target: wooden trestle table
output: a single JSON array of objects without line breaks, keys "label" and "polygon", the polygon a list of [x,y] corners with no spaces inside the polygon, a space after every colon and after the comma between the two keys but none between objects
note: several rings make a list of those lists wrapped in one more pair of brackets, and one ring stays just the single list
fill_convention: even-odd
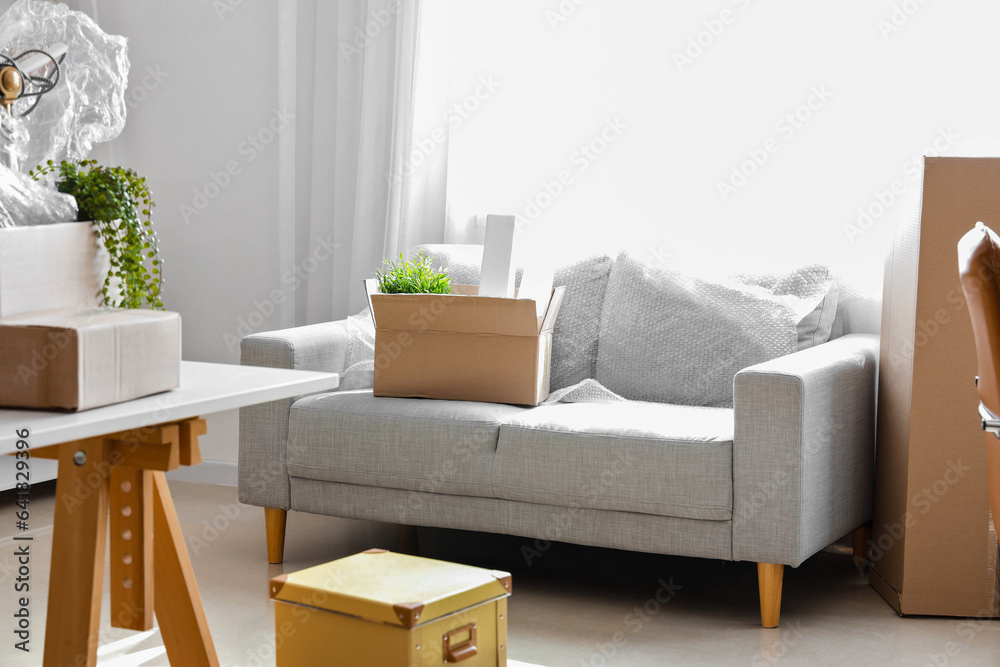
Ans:
[{"label": "wooden trestle table", "polygon": [[[337,374],[197,362],[182,362],[180,389],[78,413],[60,413],[24,410],[0,410],[0,454],[16,454],[18,439],[28,442],[30,458],[50,458],[59,460],[43,665],[88,667],[96,665],[106,540],[109,523],[111,626],[140,631],[152,628],[154,612],[171,665],[195,667],[219,664],[189,558],[164,473],[181,465],[196,465],[201,459],[197,438],[207,430],[201,415],[337,388]],[[27,439],[17,436],[27,430]]]}]

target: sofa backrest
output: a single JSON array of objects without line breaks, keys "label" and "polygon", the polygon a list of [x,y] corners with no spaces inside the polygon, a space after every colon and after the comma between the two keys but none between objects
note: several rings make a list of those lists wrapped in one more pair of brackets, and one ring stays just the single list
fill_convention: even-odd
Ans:
[{"label": "sofa backrest", "polygon": [[847,334],[860,333],[879,334],[881,325],[882,298],[861,296],[848,287],[846,289],[842,286],[836,316],[830,338],[831,340]]},{"label": "sofa backrest", "polygon": [[[558,269],[555,275],[555,285],[565,285],[569,287],[560,310],[554,333],[551,373],[551,389],[554,391],[596,376],[598,338],[606,288],[613,260],[608,256],[588,258]],[[850,333],[879,333],[881,320],[881,299],[864,296],[849,286],[841,285],[836,315],[831,332],[831,339]],[[426,244],[410,250],[410,258],[422,250],[432,259],[435,266],[448,268],[452,281],[459,284],[479,284],[483,246],[474,244]],[[520,281],[521,272],[518,268],[516,284]]]}]

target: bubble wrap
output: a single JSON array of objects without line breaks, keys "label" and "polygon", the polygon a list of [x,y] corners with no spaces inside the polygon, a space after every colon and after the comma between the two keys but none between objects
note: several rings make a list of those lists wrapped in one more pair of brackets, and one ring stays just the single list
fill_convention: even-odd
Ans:
[{"label": "bubble wrap", "polygon": [[[13,57],[29,49],[45,49],[54,43],[65,42],[68,48],[58,85],[45,95],[31,114],[14,122],[23,124],[30,138],[25,155],[17,168],[25,172],[46,161],[79,160],[88,155],[94,143],[108,141],[118,136],[124,127],[126,118],[125,95],[129,66],[125,37],[105,34],[95,22],[82,12],[70,10],[65,4],[41,0],[18,0],[0,19],[0,47],[5,55]],[[14,105],[15,115],[31,103],[22,99]]]},{"label": "bubble wrap", "polygon": [[733,378],[743,368],[794,352],[798,347],[798,323],[817,308],[817,300],[824,300],[832,282],[827,272],[804,272],[785,281],[764,279],[757,281],[787,292],[816,295],[808,298],[776,293],[764,286],[733,281],[711,282],[673,272],[648,268],[624,252],[616,260],[610,276],[602,317],[596,379],[610,390],[629,399],[688,405],[731,407]]},{"label": "bubble wrap", "polygon": [[74,197],[57,191],[21,173],[0,165],[0,227],[42,225],[77,220],[77,205]]},{"label": "bubble wrap", "polygon": [[561,402],[571,403],[584,402],[623,402],[628,400],[611,391],[592,378],[588,378],[574,385],[551,392],[549,397],[541,404],[546,405]]},{"label": "bubble wrap", "polygon": [[346,323],[348,335],[348,347],[345,360],[345,369],[341,375],[339,388],[343,390],[370,388],[374,386],[374,349],[375,331],[370,311],[367,306],[359,313],[346,319]]}]

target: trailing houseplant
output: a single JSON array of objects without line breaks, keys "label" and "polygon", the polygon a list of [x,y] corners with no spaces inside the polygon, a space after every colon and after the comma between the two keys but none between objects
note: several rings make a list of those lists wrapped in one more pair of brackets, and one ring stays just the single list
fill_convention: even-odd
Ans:
[{"label": "trailing houseplant", "polygon": [[385,270],[376,270],[376,277],[380,292],[385,294],[406,293],[424,293],[447,294],[451,293],[450,284],[450,279],[445,270],[436,270],[431,267],[430,259],[421,250],[416,257],[411,261],[404,260],[401,252],[398,263],[387,259],[383,260]]},{"label": "trailing houseplant", "polygon": [[100,166],[94,160],[63,161],[56,165],[51,160],[31,171],[30,175],[36,179],[54,173],[58,191],[74,196],[78,206],[78,221],[91,221],[98,229],[110,258],[110,268],[102,290],[106,304],[113,307],[162,309],[162,262],[158,253],[158,241],[152,226],[151,209],[155,206],[145,179],[131,169]]}]

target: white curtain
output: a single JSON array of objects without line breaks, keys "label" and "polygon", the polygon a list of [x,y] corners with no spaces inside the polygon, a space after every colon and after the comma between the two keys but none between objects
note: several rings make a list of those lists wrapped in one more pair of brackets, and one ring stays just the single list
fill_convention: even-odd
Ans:
[{"label": "white curtain", "polygon": [[439,0],[314,0],[299,3],[295,45],[297,65],[296,210],[296,265],[311,265],[308,258],[322,246],[333,244],[333,261],[319,263],[296,295],[296,325],[327,321],[360,311],[364,304],[362,280],[372,276],[384,257],[393,257],[417,244],[442,242],[445,236],[448,129],[446,121],[448,76]]}]

